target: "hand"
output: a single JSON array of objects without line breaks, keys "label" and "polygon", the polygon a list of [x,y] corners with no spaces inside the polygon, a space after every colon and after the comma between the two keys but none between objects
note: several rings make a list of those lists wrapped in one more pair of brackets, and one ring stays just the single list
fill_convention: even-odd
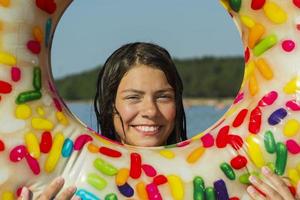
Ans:
[{"label": "hand", "polygon": [[[55,200],[71,200],[69,199],[75,200],[79,200],[81,199],[77,196],[72,197],[74,194],[76,190],[76,187],[72,186],[62,191],[62,193],[58,196],[56,196],[58,193],[62,188],[64,184],[64,180],[62,177],[58,177],[52,181],[39,196],[38,196],[36,200],[50,200],[54,198],[55,196]],[[24,187],[23,186],[22,191],[20,197],[19,196],[18,200],[30,200],[30,191],[28,188]]]},{"label": "hand", "polygon": [[[275,188],[272,187],[259,178],[252,175],[248,178],[252,184],[247,189],[247,191],[251,198],[255,199],[256,200],[264,200],[268,199],[277,200],[294,200],[296,199],[291,192],[289,188],[282,178],[281,178],[275,174],[267,167],[263,167],[262,169],[262,173],[264,176]],[[297,194],[296,196],[300,197],[300,183],[298,183],[297,190]],[[259,192],[254,188],[256,188],[265,194],[265,196]]]}]

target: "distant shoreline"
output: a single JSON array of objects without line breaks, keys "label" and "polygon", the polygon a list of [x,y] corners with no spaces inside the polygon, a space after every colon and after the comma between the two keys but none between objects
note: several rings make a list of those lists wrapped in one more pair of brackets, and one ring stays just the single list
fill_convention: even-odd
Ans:
[{"label": "distant shoreline", "polygon": [[[183,101],[184,107],[201,106],[208,106],[221,107],[219,108],[225,107],[231,105],[234,99],[235,98],[184,98]],[[67,103],[93,103],[93,100],[67,100],[69,101],[64,101]]]}]

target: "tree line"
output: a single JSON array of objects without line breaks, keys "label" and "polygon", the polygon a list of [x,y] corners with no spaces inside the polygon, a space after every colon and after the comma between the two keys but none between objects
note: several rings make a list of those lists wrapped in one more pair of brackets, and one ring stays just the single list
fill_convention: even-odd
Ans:
[{"label": "tree line", "polygon": [[[184,97],[189,98],[224,98],[236,96],[242,81],[244,70],[244,58],[240,56],[234,57],[209,57],[185,59],[173,59],[184,84]],[[93,69],[76,74],[70,75],[54,81],[55,83],[60,95],[66,100],[88,100],[93,99],[96,91],[96,85],[98,73],[102,66],[98,66]]]}]

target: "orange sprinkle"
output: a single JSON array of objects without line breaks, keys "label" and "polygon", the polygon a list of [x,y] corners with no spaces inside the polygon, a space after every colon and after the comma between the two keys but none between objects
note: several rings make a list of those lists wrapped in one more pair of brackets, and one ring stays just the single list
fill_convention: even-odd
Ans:
[{"label": "orange sprinkle", "polygon": [[0,5],[4,7],[9,7],[10,5],[10,0],[0,0]]},{"label": "orange sprinkle", "polygon": [[95,144],[91,143],[89,144],[88,145],[88,150],[92,153],[98,153],[99,151],[99,146],[98,148]]}]

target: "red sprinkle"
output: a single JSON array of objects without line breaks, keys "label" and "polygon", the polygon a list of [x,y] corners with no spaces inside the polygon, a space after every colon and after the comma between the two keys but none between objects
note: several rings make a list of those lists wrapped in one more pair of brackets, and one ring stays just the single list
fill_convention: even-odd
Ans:
[{"label": "red sprinkle", "polygon": [[243,111],[242,109],[236,117],[232,125],[234,126],[232,127],[238,127],[243,123],[246,116],[248,112],[248,109],[243,109]]},{"label": "red sprinkle", "polygon": [[25,157],[27,161],[27,163],[30,168],[35,175],[38,175],[40,172],[40,167],[38,161],[29,154],[28,153]]},{"label": "red sprinkle", "polygon": [[21,76],[21,72],[19,68],[17,67],[12,67],[11,70],[11,77],[14,82],[18,82],[20,80]]},{"label": "red sprinkle", "polygon": [[230,142],[228,142],[235,150],[239,150],[243,145],[243,140],[240,136],[236,135],[228,135],[228,141]]},{"label": "red sprinkle", "polygon": [[290,191],[295,198],[296,195],[296,191],[295,187],[291,186],[288,186],[288,187]]},{"label": "red sprinkle", "polygon": [[153,182],[154,184],[159,185],[165,184],[167,182],[167,178],[163,175],[159,175],[155,177],[154,176]]},{"label": "red sprinkle", "polygon": [[36,3],[37,7],[38,7],[49,14],[53,14],[56,10],[57,7],[55,1],[53,0],[36,0]]},{"label": "red sprinkle", "polygon": [[281,45],[282,45],[282,49],[287,52],[292,52],[290,51],[294,50],[295,46],[295,42],[291,40],[284,40]]},{"label": "red sprinkle", "polygon": [[287,107],[293,111],[300,111],[300,102],[298,102],[295,100],[291,100],[287,102],[286,105]]},{"label": "red sprinkle", "polygon": [[222,148],[226,147],[226,146],[228,142],[228,136],[229,130],[229,126],[225,126],[221,128],[218,133],[216,140],[216,144],[218,148]]},{"label": "red sprinkle", "polygon": [[37,41],[32,40],[27,43],[27,48],[34,54],[39,54],[41,50],[41,46],[39,42]]},{"label": "red sprinkle", "polygon": [[191,141],[190,140],[186,140],[184,141],[183,141],[177,144],[176,146],[179,147],[184,147],[190,144]]},{"label": "red sprinkle", "polygon": [[46,131],[46,132],[43,133],[41,139],[40,145],[40,149],[42,153],[49,153],[50,149],[51,151],[52,143],[52,138],[51,133]]},{"label": "red sprinkle", "polygon": [[18,188],[17,187],[16,193],[17,197],[20,197],[22,189],[23,189],[23,186],[22,186]]},{"label": "red sprinkle", "polygon": [[265,0],[252,0],[251,4],[251,8],[254,10],[258,10],[262,8],[264,6],[265,2]]},{"label": "red sprinkle", "polygon": [[121,157],[122,155],[122,153],[116,150],[114,150],[110,148],[104,147],[100,147],[99,152],[107,156],[112,157]]},{"label": "red sprinkle", "polygon": [[143,170],[148,177],[152,177],[156,176],[157,172],[156,172],[155,168],[150,165],[146,164],[143,164],[142,167]]},{"label": "red sprinkle", "polygon": [[293,3],[296,7],[300,8],[300,0],[293,0]]},{"label": "red sprinkle", "polygon": [[240,169],[246,166],[247,164],[247,159],[243,156],[239,155],[235,157],[230,161],[231,166],[235,169]]},{"label": "red sprinkle", "polygon": [[253,109],[250,115],[250,119],[248,128],[251,133],[256,134],[260,131],[261,126],[261,122],[262,114],[261,109],[259,107],[255,107],[257,108]]},{"label": "red sprinkle", "polygon": [[62,112],[62,108],[60,103],[58,99],[54,98],[53,99],[56,109],[60,112]]},{"label": "red sprinkle", "polygon": [[214,140],[213,136],[209,133],[206,134],[202,137],[201,138],[202,143],[203,147],[208,148],[213,146],[214,144]]},{"label": "red sprinkle", "polygon": [[237,104],[238,103],[242,100],[243,100],[244,96],[244,93],[242,92],[238,94],[235,99],[233,104]]},{"label": "red sprinkle", "polygon": [[85,134],[81,134],[83,135],[78,136],[75,141],[74,146],[74,150],[81,150],[85,144],[89,142],[89,141],[93,141],[93,138],[89,135]]},{"label": "red sprinkle", "polygon": [[0,139],[0,152],[5,150],[5,146],[3,141]]},{"label": "red sprinkle", "polygon": [[241,200],[237,197],[232,197],[230,198],[228,199],[230,200]]},{"label": "red sprinkle", "polygon": [[7,83],[9,82],[1,81],[0,79],[0,93],[7,94],[11,92],[12,91],[12,87],[11,84]]},{"label": "red sprinkle", "polygon": [[130,176],[134,179],[136,179],[140,177],[141,175],[142,170],[141,165],[142,165],[141,156],[137,153],[131,153],[131,159]]},{"label": "red sprinkle", "polygon": [[259,101],[258,106],[263,107],[271,105],[275,102],[278,97],[278,93],[276,91],[272,91],[267,94]]},{"label": "red sprinkle", "polygon": [[250,56],[250,52],[248,47],[247,47],[244,53],[245,61],[246,64],[249,60]]}]

